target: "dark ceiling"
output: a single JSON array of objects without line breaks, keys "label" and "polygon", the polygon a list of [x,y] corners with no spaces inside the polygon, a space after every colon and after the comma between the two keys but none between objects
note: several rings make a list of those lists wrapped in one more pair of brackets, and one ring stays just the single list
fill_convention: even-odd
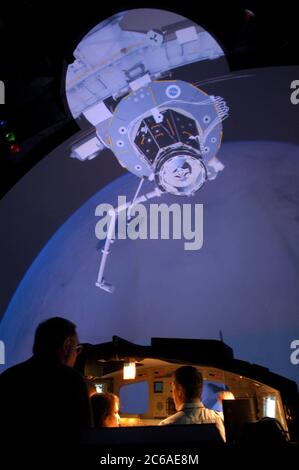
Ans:
[{"label": "dark ceiling", "polygon": [[104,3],[86,0],[82,3],[65,3],[62,8],[61,2],[41,2],[36,0],[10,1],[1,6],[0,19],[1,73],[0,79],[5,83],[5,105],[0,106],[0,119],[8,119],[7,130],[14,131],[21,151],[15,154],[10,153],[6,145],[0,142],[0,153],[1,197],[36,163],[51,150],[78,130],[77,124],[70,118],[63,104],[63,76],[66,65],[73,61],[72,52],[80,38],[92,27],[104,19],[121,10],[144,7],[168,9],[191,18],[213,34],[224,48],[231,68],[235,70],[269,66],[298,64],[298,52],[297,13],[292,1],[286,0],[277,8],[273,6],[273,2],[260,2],[256,0],[233,2],[219,2],[219,6],[213,2],[207,2],[199,7],[194,1],[185,0],[178,5],[168,0],[152,1],[110,1]]}]

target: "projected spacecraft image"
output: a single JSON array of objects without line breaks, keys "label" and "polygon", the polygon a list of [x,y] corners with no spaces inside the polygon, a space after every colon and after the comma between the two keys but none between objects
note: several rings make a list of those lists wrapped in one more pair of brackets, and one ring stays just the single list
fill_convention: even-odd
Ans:
[{"label": "projected spacecraft image", "polygon": [[[140,9],[121,13],[102,23],[85,36],[74,52],[75,60],[68,68],[66,78],[66,91],[68,104],[74,118],[79,118],[83,115],[95,128],[95,135],[75,149],[71,155],[82,160],[101,156],[101,148],[106,147],[111,149],[121,165],[141,179],[132,202],[116,210],[116,214],[145,200],[160,196],[164,193],[183,196],[190,196],[200,189],[207,180],[214,180],[224,166],[216,157],[222,138],[222,121],[228,117],[228,107],[221,96],[210,96],[192,83],[169,79],[170,70],[174,75],[177,67],[207,59],[212,61],[223,55],[223,51],[210,34],[186,18],[166,11]],[[110,219],[113,227],[109,227],[96,285],[109,292],[113,292],[113,286],[104,280],[104,270],[112,238],[111,234],[116,221],[116,217]],[[143,196],[139,196],[144,179],[153,182],[153,189]]]}]

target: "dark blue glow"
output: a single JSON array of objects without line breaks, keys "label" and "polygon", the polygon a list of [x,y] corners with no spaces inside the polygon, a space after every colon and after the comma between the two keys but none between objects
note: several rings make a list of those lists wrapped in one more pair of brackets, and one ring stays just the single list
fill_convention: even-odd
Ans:
[{"label": "dark blue glow", "polygon": [[141,382],[128,384],[123,385],[120,389],[119,397],[120,399],[120,413],[138,414],[142,414],[148,412],[149,396],[149,390],[148,383],[145,381]]}]

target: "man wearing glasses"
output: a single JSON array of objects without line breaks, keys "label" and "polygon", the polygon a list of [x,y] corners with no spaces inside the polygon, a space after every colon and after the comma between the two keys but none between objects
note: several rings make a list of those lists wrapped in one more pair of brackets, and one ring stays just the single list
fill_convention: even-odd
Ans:
[{"label": "man wearing glasses", "polygon": [[82,376],[73,368],[81,348],[76,330],[76,326],[68,320],[59,317],[55,317],[42,322],[36,330],[33,348],[33,356],[26,361],[8,369],[0,375],[0,407],[1,425],[5,441],[9,443],[24,443],[48,445],[58,445],[69,446],[79,441],[80,431],[90,426],[90,408],[86,384]]}]

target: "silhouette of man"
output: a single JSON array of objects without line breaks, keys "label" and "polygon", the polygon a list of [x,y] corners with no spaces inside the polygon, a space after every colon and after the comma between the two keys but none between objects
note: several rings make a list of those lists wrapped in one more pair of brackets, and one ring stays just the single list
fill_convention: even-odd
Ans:
[{"label": "silhouette of man", "polygon": [[1,426],[5,442],[17,444],[29,443],[33,445],[39,444],[68,446],[79,442],[80,430],[90,426],[90,408],[87,388],[83,378],[73,367],[81,347],[78,338],[75,324],[63,318],[55,317],[42,322],[36,330],[33,348],[33,356],[26,361],[8,369],[0,375],[0,392],[1,396],[0,405]]}]

